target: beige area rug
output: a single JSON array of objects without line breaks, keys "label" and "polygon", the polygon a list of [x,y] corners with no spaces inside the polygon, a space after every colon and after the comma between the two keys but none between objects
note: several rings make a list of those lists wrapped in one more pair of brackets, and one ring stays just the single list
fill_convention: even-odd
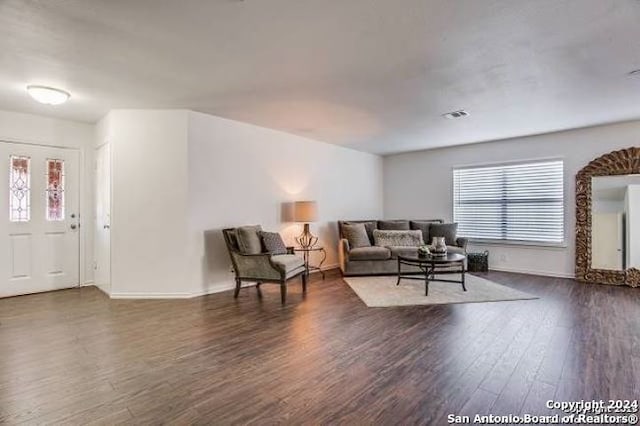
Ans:
[{"label": "beige area rug", "polygon": [[[477,276],[467,274],[465,278],[467,291],[463,291],[461,285],[456,283],[433,282],[429,283],[429,296],[425,296],[425,286],[423,281],[405,279],[401,280],[400,285],[396,286],[397,276],[345,277],[344,279],[353,290],[368,307],[382,307],[470,303],[535,299],[539,297],[507,287]],[[449,275],[444,279],[458,279],[459,275]]]}]

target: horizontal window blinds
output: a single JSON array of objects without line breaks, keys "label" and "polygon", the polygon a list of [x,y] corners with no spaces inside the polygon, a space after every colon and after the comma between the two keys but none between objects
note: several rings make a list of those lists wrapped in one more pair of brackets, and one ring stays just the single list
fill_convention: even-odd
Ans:
[{"label": "horizontal window blinds", "polygon": [[529,242],[559,244],[564,243],[563,161],[546,161],[523,164],[454,169],[454,219],[458,224],[458,235],[473,239]]}]

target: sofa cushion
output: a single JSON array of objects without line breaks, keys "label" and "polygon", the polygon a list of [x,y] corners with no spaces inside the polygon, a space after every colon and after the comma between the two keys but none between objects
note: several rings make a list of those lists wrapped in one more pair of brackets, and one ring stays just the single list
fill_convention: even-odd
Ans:
[{"label": "sofa cushion", "polygon": [[378,223],[378,229],[383,230],[410,230],[410,225],[408,220],[379,220]]},{"label": "sofa cushion", "polygon": [[272,262],[286,272],[290,272],[298,268],[303,267],[304,269],[304,262],[302,258],[298,256],[290,254],[283,254],[281,255],[275,255],[271,257]]},{"label": "sofa cushion", "polygon": [[261,240],[258,233],[262,230],[261,225],[255,225],[251,226],[241,226],[236,229],[236,234],[238,246],[242,254],[258,254],[262,252],[262,245]]},{"label": "sofa cushion", "polygon": [[342,226],[342,232],[344,237],[349,241],[349,245],[351,249],[362,247],[367,247],[371,246],[369,238],[366,231],[365,225],[361,223],[354,223],[352,224],[346,224]]},{"label": "sofa cushion", "polygon": [[423,235],[423,241],[428,245],[431,241],[429,231],[430,233],[430,226],[435,223],[437,224],[442,222],[439,220],[411,220],[410,223],[410,229],[415,230],[420,230]]},{"label": "sofa cushion", "polygon": [[349,255],[349,260],[359,261],[376,260],[386,260],[390,259],[390,252],[388,248],[382,247],[371,246],[369,247],[363,247],[357,248],[350,250]]},{"label": "sofa cushion", "polygon": [[259,234],[261,238],[263,247],[265,252],[271,253],[274,255],[287,254],[286,246],[280,234],[276,232],[272,232],[260,231]]},{"label": "sofa cushion", "polygon": [[425,244],[422,237],[422,232],[418,230],[408,230],[404,231],[390,230],[374,230],[374,237],[375,245],[384,247],[393,246],[405,246],[417,247]]},{"label": "sofa cushion", "polygon": [[[377,222],[376,220],[372,220],[370,221],[360,221],[352,222],[348,221],[342,222],[342,228],[344,225],[348,225],[360,223],[364,225],[370,242],[370,246],[374,244],[373,234],[373,230],[377,229],[378,227]],[[343,236],[345,239],[344,235],[344,231],[342,231],[343,232]]]},{"label": "sofa cushion", "polygon": [[404,256],[415,255],[417,254],[417,247],[403,246],[392,246],[390,247],[389,247],[391,254],[391,258],[396,260],[399,254]]},{"label": "sofa cushion", "polygon": [[450,223],[448,224],[432,224],[430,227],[430,242],[435,237],[445,237],[445,244],[449,246],[456,246],[457,229],[458,225],[457,223]]}]

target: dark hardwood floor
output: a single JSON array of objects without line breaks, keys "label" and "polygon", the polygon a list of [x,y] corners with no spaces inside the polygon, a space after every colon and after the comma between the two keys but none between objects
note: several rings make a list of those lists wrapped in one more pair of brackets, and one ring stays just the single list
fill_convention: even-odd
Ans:
[{"label": "dark hardwood floor", "polygon": [[287,306],[281,307],[278,286],[263,285],[263,299],[258,299],[255,288],[244,289],[236,301],[229,292],[188,300],[136,301],[110,300],[94,287],[89,287],[0,300],[0,423],[54,423],[75,424],[160,423],[271,424],[276,423],[353,424],[446,424],[447,414],[550,413],[543,407],[546,400],[640,398],[640,289],[579,284],[571,280],[492,272],[487,278],[539,296],[539,300],[397,308],[367,308],[334,271],[323,281],[314,276],[304,301],[299,285],[290,286]]}]

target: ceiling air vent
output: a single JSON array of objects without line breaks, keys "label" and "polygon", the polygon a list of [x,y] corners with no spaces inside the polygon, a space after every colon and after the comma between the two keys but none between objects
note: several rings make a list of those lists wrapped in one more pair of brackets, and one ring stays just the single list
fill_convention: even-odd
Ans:
[{"label": "ceiling air vent", "polygon": [[462,118],[466,117],[470,115],[467,111],[463,110],[457,110],[459,111],[455,111],[444,114],[442,116],[448,119],[455,119]]}]

